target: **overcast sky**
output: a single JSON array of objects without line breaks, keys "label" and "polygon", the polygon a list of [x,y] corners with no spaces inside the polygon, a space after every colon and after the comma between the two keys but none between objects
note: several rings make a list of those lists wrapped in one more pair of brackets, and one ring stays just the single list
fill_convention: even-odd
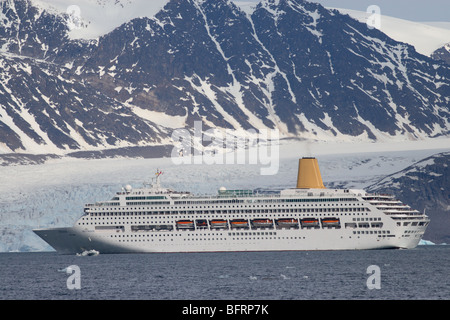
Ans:
[{"label": "overcast sky", "polygon": [[[315,2],[320,3],[324,6],[329,7],[341,8],[357,10],[365,12],[370,5],[377,5],[380,9],[382,15],[390,16],[413,21],[431,21],[450,22],[450,0],[307,0],[310,2]],[[242,1],[249,2],[253,1],[257,3],[260,0],[233,0],[236,1]]]}]

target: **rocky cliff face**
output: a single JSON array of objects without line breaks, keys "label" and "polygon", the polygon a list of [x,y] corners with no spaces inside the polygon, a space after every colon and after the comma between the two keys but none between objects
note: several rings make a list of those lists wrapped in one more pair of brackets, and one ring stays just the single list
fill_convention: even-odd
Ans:
[{"label": "rocky cliff face", "polygon": [[443,61],[448,64],[450,64],[450,43],[449,43],[444,46],[436,50],[432,53],[431,57],[437,60],[439,60]]},{"label": "rocky cliff face", "polygon": [[384,34],[335,11],[328,10],[317,4],[299,0],[263,0],[250,12],[243,12],[233,2],[224,0],[171,0],[154,16],[133,19],[95,40],[73,40],[68,35],[67,15],[47,12],[30,0],[13,0],[1,3],[0,48],[0,147],[3,152],[58,153],[113,148],[171,144],[170,137],[173,128],[192,128],[194,121],[202,121],[204,128],[259,129],[278,129],[283,137],[318,139],[347,139],[370,140],[404,138],[414,139],[449,134],[450,68],[418,53],[409,45],[392,40]]},{"label": "rocky cliff face", "polygon": [[425,238],[438,243],[450,243],[450,234],[449,230],[450,220],[450,182],[448,178],[450,175],[450,152],[442,153],[426,158],[407,168],[401,171],[386,177],[368,188],[368,191],[388,193],[395,194],[401,200],[409,205],[413,208],[425,213],[430,217],[431,222],[426,232]]}]

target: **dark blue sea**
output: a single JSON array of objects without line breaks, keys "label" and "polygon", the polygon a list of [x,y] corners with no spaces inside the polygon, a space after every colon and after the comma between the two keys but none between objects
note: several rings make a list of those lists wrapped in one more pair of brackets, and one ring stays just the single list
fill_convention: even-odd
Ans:
[{"label": "dark blue sea", "polygon": [[54,252],[38,253],[0,253],[0,300],[190,300],[198,302],[204,300],[422,300],[450,300],[450,246],[420,246],[415,249],[409,250],[334,251],[286,252],[196,253],[100,255],[90,256],[60,255]]}]

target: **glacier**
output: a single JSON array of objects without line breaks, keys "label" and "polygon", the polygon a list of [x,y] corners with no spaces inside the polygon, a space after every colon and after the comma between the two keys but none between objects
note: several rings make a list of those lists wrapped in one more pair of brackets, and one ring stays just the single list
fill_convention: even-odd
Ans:
[{"label": "glacier", "polygon": [[354,188],[361,189],[426,157],[449,149],[449,139],[434,139],[427,141],[395,143],[339,143],[298,141],[294,142],[281,142],[279,148],[279,169],[277,174],[270,176],[260,174],[261,164],[193,164],[178,165],[170,158],[141,159],[119,158],[90,160],[70,158],[52,159],[40,165],[22,165],[0,166],[0,175],[3,183],[0,184],[0,252],[54,251],[47,244],[33,233],[32,229],[40,227],[58,227],[71,226],[83,213],[84,204],[109,199],[118,191],[127,184],[137,187],[149,182],[158,168],[164,172],[161,178],[163,186],[182,191],[189,191],[195,194],[213,194],[222,186],[232,189],[252,189],[260,191],[277,190],[294,187],[296,182],[298,159],[304,156],[314,156],[318,158],[325,185],[330,188]]}]

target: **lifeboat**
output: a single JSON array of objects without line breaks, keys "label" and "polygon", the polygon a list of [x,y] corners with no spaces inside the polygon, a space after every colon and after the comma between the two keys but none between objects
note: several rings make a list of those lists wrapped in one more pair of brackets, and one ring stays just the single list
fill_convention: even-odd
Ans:
[{"label": "lifeboat", "polygon": [[281,228],[298,228],[298,223],[297,219],[291,218],[282,218],[276,220],[277,225]]},{"label": "lifeboat", "polygon": [[194,222],[190,220],[180,220],[176,222],[177,229],[194,229]]},{"label": "lifeboat", "polygon": [[252,222],[251,221],[253,227],[258,228],[269,228],[273,227],[273,221],[270,219],[253,219]]},{"label": "lifeboat", "polygon": [[301,219],[300,221],[302,228],[320,228],[319,220],[315,218],[303,218],[305,219]]},{"label": "lifeboat", "polygon": [[215,219],[210,221],[210,225],[211,229],[227,229],[228,227],[227,220],[217,219]]},{"label": "lifeboat", "polygon": [[235,220],[231,220],[230,222],[231,228],[248,228],[248,222],[247,220],[237,219]]},{"label": "lifeboat", "polygon": [[322,220],[321,218],[322,226],[322,227],[331,228],[340,228],[340,222],[339,218],[323,218]]}]

